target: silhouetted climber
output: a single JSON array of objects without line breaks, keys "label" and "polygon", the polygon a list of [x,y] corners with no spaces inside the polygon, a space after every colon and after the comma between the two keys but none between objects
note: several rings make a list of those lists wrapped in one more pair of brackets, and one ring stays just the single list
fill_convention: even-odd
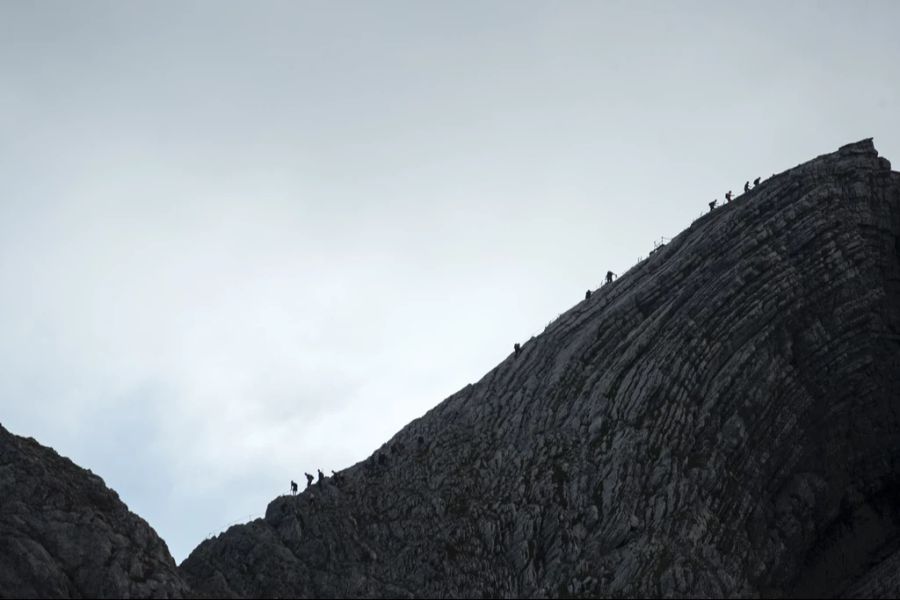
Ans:
[{"label": "silhouetted climber", "polygon": [[753,182],[754,187],[758,186],[760,183],[760,177],[757,177]]},{"label": "silhouetted climber", "polygon": [[317,471],[318,475],[318,479],[317,484],[320,485],[322,484],[324,480],[324,476],[323,472],[319,469]]},{"label": "silhouetted climber", "polygon": [[611,283],[611,282],[616,275],[612,271],[608,271],[606,275],[606,282],[607,284]]},{"label": "silhouetted climber", "polygon": [[749,191],[750,189],[750,182],[748,181],[746,181],[744,187],[744,191],[745,193]]},{"label": "silhouetted climber", "polygon": [[291,480],[290,484],[291,494],[294,495],[298,492],[298,484],[292,480]]},{"label": "silhouetted climber", "polygon": [[304,473],[305,476],[307,480],[307,489],[310,487],[313,482],[314,478],[313,476],[308,473]]},{"label": "silhouetted climber", "polygon": [[417,441],[420,446],[423,445],[424,445],[425,441],[424,437],[421,435],[419,435],[417,439]]},{"label": "silhouetted climber", "polygon": [[384,465],[386,461],[386,458],[384,454],[380,453],[378,455],[378,464],[380,465]]},{"label": "silhouetted climber", "polygon": [[585,294],[585,299],[589,299],[591,295],[591,290],[587,290]]},{"label": "silhouetted climber", "polygon": [[730,202],[732,199],[733,194],[732,193],[730,189],[726,194],[725,197],[728,202]]},{"label": "silhouetted climber", "polygon": [[714,200],[708,203],[710,210],[711,213],[716,206],[718,200]]},{"label": "silhouetted climber", "polygon": [[520,344],[519,343],[515,343],[514,346],[514,350],[515,356],[518,356],[520,354],[521,348]]}]

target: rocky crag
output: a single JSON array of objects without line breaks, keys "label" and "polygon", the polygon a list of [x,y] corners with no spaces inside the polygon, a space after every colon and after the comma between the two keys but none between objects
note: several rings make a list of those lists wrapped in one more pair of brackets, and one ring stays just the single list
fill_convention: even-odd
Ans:
[{"label": "rocky crag", "polygon": [[738,596],[869,594],[896,595],[900,521],[900,176],[866,139],[782,173],[701,218],[658,251],[572,308],[473,385],[469,385],[408,426],[366,460],[295,497],[279,497],[270,504],[264,517],[202,543],[180,567],[196,593],[211,596],[397,597]]},{"label": "rocky crag", "polygon": [[165,544],[145,521],[129,511],[114,492],[106,487],[102,479],[31,439],[15,436],[0,426],[0,598],[182,598],[188,591]]},{"label": "rocky crag", "polygon": [[573,307],[485,376],[410,424],[366,460],[294,497],[276,498],[264,517],[202,543],[177,570],[163,542],[94,475],[35,442],[0,431],[0,597],[364,597],[823,596],[890,597],[900,595],[900,176],[867,139],[786,171],[705,216],[623,276]]}]

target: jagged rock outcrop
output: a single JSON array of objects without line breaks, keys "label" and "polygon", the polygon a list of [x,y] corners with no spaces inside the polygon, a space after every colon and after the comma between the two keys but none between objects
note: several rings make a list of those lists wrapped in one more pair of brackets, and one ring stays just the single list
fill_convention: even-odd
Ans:
[{"label": "jagged rock outcrop", "polygon": [[187,589],[165,544],[145,521],[129,511],[114,492],[106,487],[102,479],[32,439],[17,437],[0,426],[0,598],[173,598],[186,596]]},{"label": "jagged rock outcrop", "polygon": [[359,596],[438,597],[479,596],[742,596],[899,593],[892,579],[900,528],[900,177],[866,139],[787,171],[704,216],[658,251],[572,308],[476,383],[468,386],[402,430],[370,458],[298,496],[274,499],[264,517],[201,544],[180,567],[196,592],[212,596]]}]

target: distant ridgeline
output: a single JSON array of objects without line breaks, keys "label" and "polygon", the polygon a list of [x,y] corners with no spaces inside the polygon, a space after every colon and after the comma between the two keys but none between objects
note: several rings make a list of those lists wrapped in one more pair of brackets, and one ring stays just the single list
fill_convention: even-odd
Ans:
[{"label": "distant ridgeline", "polygon": [[[404,428],[368,459],[295,495],[273,499],[263,517],[201,543],[178,569],[193,594],[208,597],[363,597],[830,596],[897,596],[900,592],[900,176],[866,139],[776,175],[707,214],[620,277],[594,291],[488,373]],[[0,595],[18,567],[5,551],[0,556]],[[185,591],[172,579],[172,594]],[[11,527],[4,507],[2,527]],[[60,560],[48,548],[46,561]]]}]

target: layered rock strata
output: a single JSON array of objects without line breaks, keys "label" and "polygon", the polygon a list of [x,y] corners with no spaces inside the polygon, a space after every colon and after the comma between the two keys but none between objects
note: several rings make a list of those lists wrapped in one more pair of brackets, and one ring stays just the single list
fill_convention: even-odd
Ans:
[{"label": "layered rock strata", "polygon": [[441,597],[692,596],[827,595],[891,584],[871,567],[892,553],[900,532],[900,176],[866,139],[782,173],[705,216],[623,276],[574,306],[486,375],[408,425],[368,459],[300,495],[273,500],[263,518],[202,543],[181,566],[197,593],[213,596]]}]

